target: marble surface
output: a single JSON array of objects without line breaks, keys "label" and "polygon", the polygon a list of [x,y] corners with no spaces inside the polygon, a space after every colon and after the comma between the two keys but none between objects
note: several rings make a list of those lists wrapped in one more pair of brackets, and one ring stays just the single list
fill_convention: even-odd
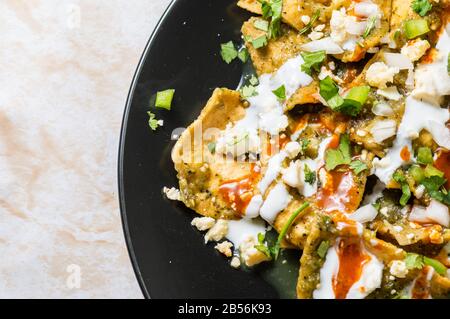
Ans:
[{"label": "marble surface", "polygon": [[124,105],[134,71],[148,38],[170,0],[1,0],[0,5],[0,28],[2,36],[0,52],[0,298],[142,298],[126,249],[119,213],[116,175],[118,140]]}]

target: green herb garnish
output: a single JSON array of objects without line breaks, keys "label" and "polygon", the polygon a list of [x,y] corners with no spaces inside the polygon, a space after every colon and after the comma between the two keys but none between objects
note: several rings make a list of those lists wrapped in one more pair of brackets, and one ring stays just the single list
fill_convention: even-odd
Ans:
[{"label": "green herb garnish", "polygon": [[157,92],[155,106],[158,108],[163,108],[169,110],[170,110],[175,92],[175,90],[173,89],[170,89],[166,90]]},{"label": "green herb garnish", "polygon": [[255,86],[249,85],[245,86],[244,86],[239,90],[241,94],[241,96],[245,99],[246,99],[250,97],[255,96],[257,95],[257,91]]},{"label": "green herb garnish", "polygon": [[291,215],[279,234],[277,241],[274,246],[270,248],[271,254],[275,260],[278,258],[281,244],[282,241],[285,237],[289,229],[292,225],[295,220],[305,209],[309,207],[309,204],[310,203],[306,202],[302,204],[300,208],[299,208]]},{"label": "green herb garnish", "polygon": [[268,257],[270,258],[271,257],[271,253],[269,248],[268,245],[265,244],[265,234],[263,233],[258,233],[257,237],[258,241],[258,244],[256,245],[255,246],[256,249],[263,253]]},{"label": "green herb garnish", "polygon": [[286,99],[286,90],[284,85],[281,85],[280,87],[273,91],[272,91],[275,96],[280,100],[282,101]]},{"label": "green herb garnish", "polygon": [[401,170],[397,170],[393,175],[393,179],[398,183],[401,185],[402,195],[399,202],[402,206],[405,206],[410,198],[411,198],[411,191],[407,182],[405,176]]},{"label": "green herb garnish", "polygon": [[255,39],[252,39],[251,42],[254,48],[257,49],[258,49],[267,45],[268,41],[266,34],[261,36]]},{"label": "green herb garnish", "polygon": [[424,17],[431,9],[432,11],[432,4],[427,0],[414,0],[411,6],[413,10],[417,13],[422,17]]},{"label": "green herb garnish", "polygon": [[242,49],[238,52],[238,56],[237,57],[244,63],[248,62],[249,54],[246,48],[244,48]]},{"label": "green herb garnish", "polygon": [[368,168],[367,164],[359,160],[355,160],[350,163],[350,168],[354,171],[356,175],[358,175],[362,172],[366,170],[368,170]]},{"label": "green herb garnish", "polygon": [[365,40],[367,38],[375,27],[376,23],[377,17],[376,15],[373,15],[368,18],[366,27],[364,32],[362,36]]},{"label": "green herb garnish", "polygon": [[269,28],[269,22],[265,20],[261,19],[256,19],[254,23],[255,28],[265,32],[268,32]]},{"label": "green herb garnish", "polygon": [[230,64],[234,59],[238,57],[238,52],[233,42],[231,41],[229,41],[229,42],[221,44],[221,56],[224,61],[228,64]]},{"label": "green herb garnish", "polygon": [[263,16],[264,19],[269,19],[270,17],[270,22],[268,28],[268,36],[270,39],[278,37],[281,33],[281,20],[282,16],[283,0],[257,0],[261,3]]},{"label": "green herb garnish", "polygon": [[326,101],[329,107],[334,111],[340,112],[347,115],[354,116],[358,115],[361,110],[363,105],[367,100],[370,87],[366,86],[360,86],[352,88],[344,99],[339,94],[339,88],[336,84],[329,76],[319,82],[320,94]]},{"label": "green herb garnish", "polygon": [[326,51],[317,51],[315,52],[305,52],[301,53],[302,59],[303,57],[304,62],[301,66],[301,70],[306,73],[310,75],[311,75],[311,69],[315,69],[318,73],[320,71],[320,67],[326,57]]},{"label": "green herb garnish", "polygon": [[316,173],[311,170],[307,164],[305,164],[304,167],[305,182],[311,185],[313,185],[316,181]]},{"label": "green herb garnish", "polygon": [[424,256],[414,253],[408,253],[404,260],[407,268],[410,269],[421,269],[426,265],[431,266],[438,274],[442,275],[446,275],[447,271],[447,269],[442,263],[435,259]]},{"label": "green herb garnish", "polygon": [[150,128],[154,131],[160,126],[160,121],[156,119],[156,118],[155,114],[149,111],[149,112],[146,113],[149,115],[149,119],[148,123]]},{"label": "green herb garnish", "polygon": [[424,178],[420,184],[424,185],[429,195],[433,198],[447,205],[450,205],[450,192],[449,192],[444,188],[444,184],[448,181],[444,178],[439,176],[433,176],[425,178]]},{"label": "green herb garnish", "polygon": [[313,15],[311,18],[310,22],[303,28],[299,31],[300,36],[301,35],[311,30],[314,24],[319,17],[320,15],[320,10],[317,10]]},{"label": "green herb garnish", "polygon": [[345,135],[341,135],[338,149],[328,149],[325,154],[325,160],[326,164],[325,166],[328,171],[334,170],[337,166],[346,164],[347,165],[351,163],[350,142],[348,136],[344,134]]}]

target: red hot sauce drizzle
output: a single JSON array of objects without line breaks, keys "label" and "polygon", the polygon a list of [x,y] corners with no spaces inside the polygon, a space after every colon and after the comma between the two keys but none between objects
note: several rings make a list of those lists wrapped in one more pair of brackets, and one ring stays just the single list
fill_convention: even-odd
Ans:
[{"label": "red hot sauce drizzle", "polygon": [[219,189],[219,193],[222,195],[226,202],[230,204],[232,208],[242,216],[245,214],[245,210],[250,202],[254,194],[254,190],[255,186],[259,179],[260,175],[260,168],[254,164],[252,164],[250,174],[243,176],[239,178],[225,181],[220,185]]},{"label": "red hot sauce drizzle", "polygon": [[345,299],[352,286],[361,278],[362,272],[365,265],[367,263],[371,260],[370,256],[364,252],[363,245],[359,237],[343,237],[339,242],[338,246],[339,268],[337,275],[333,279],[333,288],[336,299]]}]

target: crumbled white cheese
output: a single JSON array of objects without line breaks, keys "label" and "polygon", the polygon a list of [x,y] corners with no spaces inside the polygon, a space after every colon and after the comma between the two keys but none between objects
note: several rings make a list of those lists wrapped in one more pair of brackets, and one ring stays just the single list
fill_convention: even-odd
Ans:
[{"label": "crumbled white cheese", "polygon": [[237,269],[238,268],[240,267],[241,263],[239,258],[237,257],[233,257],[230,263],[230,266]]},{"label": "crumbled white cheese", "polygon": [[164,193],[168,199],[176,201],[181,201],[181,194],[179,190],[177,188],[173,187],[172,188],[164,187],[163,190]]},{"label": "crumbled white cheese", "polygon": [[257,243],[256,240],[254,236],[248,236],[241,244],[239,247],[240,255],[246,266],[251,267],[262,262],[270,260],[270,258],[263,253],[254,247]]},{"label": "crumbled white cheese", "polygon": [[401,232],[403,229],[403,227],[398,225],[394,225],[396,226],[393,226],[394,231],[399,232]]},{"label": "crumbled white cheese", "polygon": [[232,127],[231,123],[229,123],[226,128],[218,139],[216,143],[215,152],[217,153],[226,155],[229,154],[233,155],[234,157],[238,157],[247,153],[252,153],[256,154],[260,153],[260,139],[256,131],[254,130],[237,129]]},{"label": "crumbled white cheese", "polygon": [[301,150],[301,146],[298,142],[292,141],[286,144],[284,149],[287,154],[288,154],[289,158],[293,159],[294,158],[299,154]]},{"label": "crumbled white cheese", "polygon": [[394,77],[400,70],[396,67],[391,67],[387,66],[384,62],[376,62],[371,65],[367,71],[366,75],[366,79],[369,85],[383,89],[387,88],[387,83],[392,83]]},{"label": "crumbled white cheese", "polygon": [[225,242],[218,243],[215,247],[215,249],[219,251],[221,253],[227,257],[231,257],[232,256],[232,252],[231,247],[232,249],[233,245],[232,243],[228,241],[223,241]]},{"label": "crumbled white cheese", "polygon": [[427,40],[417,39],[407,43],[406,45],[402,47],[401,51],[401,55],[402,54],[406,56],[413,62],[418,61],[426,52],[430,47],[430,43]]},{"label": "crumbled white cheese", "polygon": [[205,235],[205,243],[209,242],[210,241],[219,241],[225,237],[227,235],[228,231],[228,222],[227,220],[219,219],[215,224]]},{"label": "crumbled white cheese", "polygon": [[211,228],[215,225],[216,222],[214,218],[208,217],[197,217],[192,220],[191,225],[196,227],[199,231],[205,231]]},{"label": "crumbled white cheese", "polygon": [[325,28],[325,24],[321,24],[317,26],[314,28],[314,31],[316,31],[320,32],[324,30]]},{"label": "crumbled white cheese", "polygon": [[412,93],[413,97],[418,99],[425,100],[435,105],[439,105],[442,101],[442,97],[446,95],[450,95],[450,77],[448,74],[448,56],[450,52],[450,36],[447,30],[450,24],[447,24],[447,28],[444,28],[436,45],[437,50],[432,63],[424,63],[418,66],[415,71],[415,88]]}]

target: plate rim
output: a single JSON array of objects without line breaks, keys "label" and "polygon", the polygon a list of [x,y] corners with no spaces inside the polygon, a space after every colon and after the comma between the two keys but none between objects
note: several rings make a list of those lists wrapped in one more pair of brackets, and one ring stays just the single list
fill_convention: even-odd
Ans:
[{"label": "plate rim", "polygon": [[132,243],[125,204],[124,183],[124,159],[125,143],[128,120],[132,102],[135,94],[137,84],[148,56],[148,54],[165,19],[170,13],[172,9],[179,0],[171,0],[171,1],[159,19],[149,38],[135,70],[128,94],[122,118],[118,151],[118,165],[117,169],[118,175],[118,195],[121,220],[123,233],[127,249],[134,273],[142,293],[145,299],[150,299],[152,298],[143,278]]}]

